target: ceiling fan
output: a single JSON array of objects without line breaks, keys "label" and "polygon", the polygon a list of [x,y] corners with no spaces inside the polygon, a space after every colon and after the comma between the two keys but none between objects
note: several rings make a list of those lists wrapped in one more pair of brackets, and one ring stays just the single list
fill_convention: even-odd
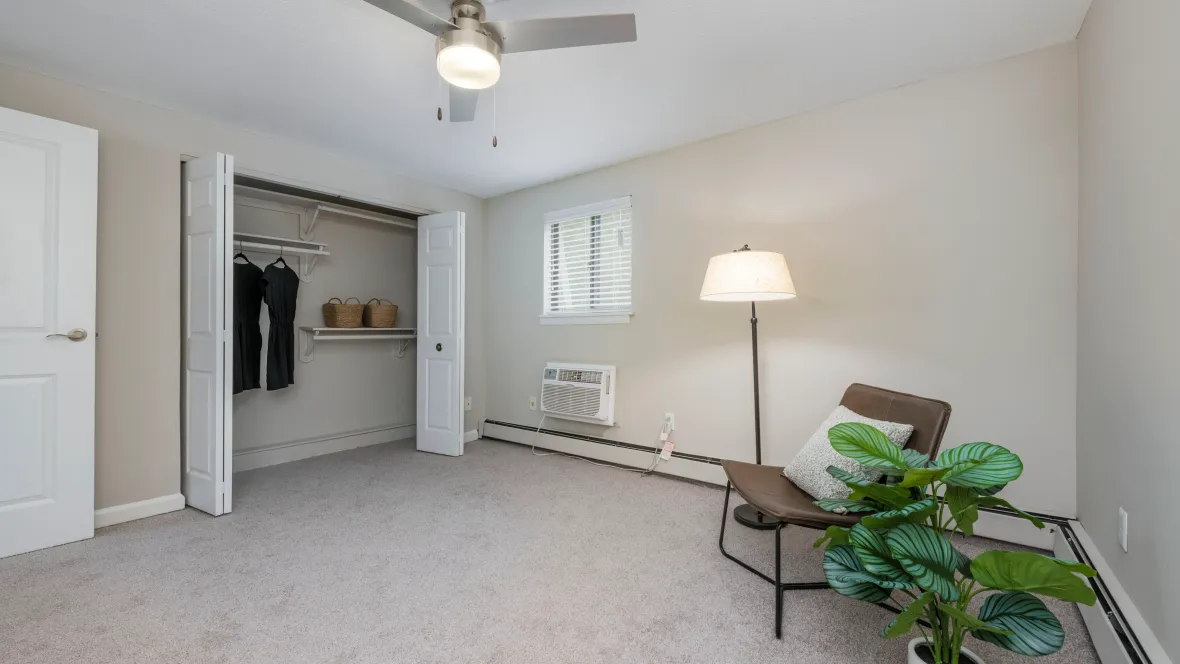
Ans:
[{"label": "ceiling fan", "polygon": [[506,21],[487,21],[484,5],[476,0],[365,0],[367,2],[437,36],[437,69],[450,88],[450,122],[468,122],[474,119],[480,90],[494,86],[500,77],[501,54],[637,41],[635,18],[634,14],[621,14]]}]

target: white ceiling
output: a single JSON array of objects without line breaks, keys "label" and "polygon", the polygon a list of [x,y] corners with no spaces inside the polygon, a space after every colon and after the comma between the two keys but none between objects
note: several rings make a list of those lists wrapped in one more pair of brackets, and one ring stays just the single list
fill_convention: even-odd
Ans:
[{"label": "white ceiling", "polygon": [[463,126],[435,121],[439,85],[433,63],[433,37],[359,0],[0,0],[0,61],[159,105],[373,159],[418,179],[488,197],[777,119],[962,67],[998,59],[1074,39],[1091,0],[505,0],[488,9],[499,19],[634,11],[638,15],[638,43],[506,55],[498,91],[498,148],[493,148],[490,95],[485,93],[476,121]]}]

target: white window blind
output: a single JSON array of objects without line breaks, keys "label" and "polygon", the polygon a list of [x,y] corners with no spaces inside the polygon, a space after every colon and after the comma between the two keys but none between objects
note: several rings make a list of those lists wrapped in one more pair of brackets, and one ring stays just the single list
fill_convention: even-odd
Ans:
[{"label": "white window blind", "polygon": [[631,312],[632,213],[630,196],[592,205],[546,214],[545,232],[544,293],[543,314],[547,316],[621,312]]}]

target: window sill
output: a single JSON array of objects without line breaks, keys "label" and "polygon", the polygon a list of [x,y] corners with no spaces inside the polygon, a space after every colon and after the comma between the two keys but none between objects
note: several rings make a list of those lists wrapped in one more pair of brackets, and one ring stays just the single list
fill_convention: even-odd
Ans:
[{"label": "window sill", "polygon": [[543,315],[539,317],[541,325],[601,325],[628,324],[634,312],[620,312],[611,312],[567,314],[557,314]]}]

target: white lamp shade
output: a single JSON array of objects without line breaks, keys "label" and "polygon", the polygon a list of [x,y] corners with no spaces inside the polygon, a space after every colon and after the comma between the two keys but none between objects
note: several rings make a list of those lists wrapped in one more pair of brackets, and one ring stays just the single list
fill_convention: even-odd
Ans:
[{"label": "white lamp shade", "polygon": [[715,256],[710,260],[700,294],[700,300],[728,302],[751,302],[792,299],[797,295],[784,255],[774,252],[743,250]]}]

